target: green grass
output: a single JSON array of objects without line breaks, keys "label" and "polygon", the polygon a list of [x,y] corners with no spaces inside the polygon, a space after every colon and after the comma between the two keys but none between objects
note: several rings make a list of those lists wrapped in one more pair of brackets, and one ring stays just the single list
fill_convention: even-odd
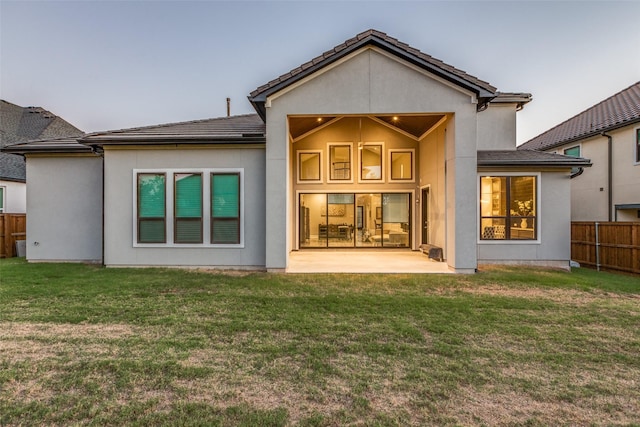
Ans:
[{"label": "green grass", "polygon": [[241,275],[162,269],[106,269],[87,265],[31,264],[12,259],[0,261],[0,425],[127,425],[314,426],[359,425],[384,426],[429,425],[640,425],[640,278],[577,269],[570,273],[547,270],[496,268],[473,275],[281,275],[260,273]]}]

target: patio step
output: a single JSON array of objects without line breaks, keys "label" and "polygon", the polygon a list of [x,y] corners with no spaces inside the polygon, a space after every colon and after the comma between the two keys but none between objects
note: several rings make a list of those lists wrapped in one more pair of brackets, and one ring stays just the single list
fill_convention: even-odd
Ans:
[{"label": "patio step", "polygon": [[434,245],[426,244],[422,244],[420,247],[421,251],[431,259],[441,262],[443,262],[443,249]]}]

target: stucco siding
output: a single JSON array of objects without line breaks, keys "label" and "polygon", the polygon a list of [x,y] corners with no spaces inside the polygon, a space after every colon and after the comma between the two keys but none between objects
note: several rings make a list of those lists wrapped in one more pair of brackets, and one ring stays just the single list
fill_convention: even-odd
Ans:
[{"label": "stucco siding", "polygon": [[[105,155],[105,265],[110,266],[147,265],[170,266],[200,266],[226,268],[265,268],[265,234],[264,213],[265,209],[264,168],[264,148],[231,148],[189,149],[106,149]],[[159,247],[140,247],[135,245],[134,214],[134,170],[154,170],[161,171],[167,169],[178,170],[182,168],[187,169],[243,168],[244,197],[241,201],[244,206],[244,216],[241,220],[244,227],[244,247],[224,247],[189,245],[178,245]]]},{"label": "stucco siding", "polygon": [[3,208],[4,213],[26,213],[26,183],[2,180],[0,180],[0,187],[4,187],[4,210]]},{"label": "stucco siding", "polygon": [[84,156],[34,157],[28,156],[26,164],[28,180],[27,199],[27,260],[32,261],[69,261],[102,262],[102,159],[95,156]]},{"label": "stucco siding", "polygon": [[490,104],[487,109],[478,114],[478,150],[515,150],[516,132],[516,108],[515,104]]},{"label": "stucco siding", "polygon": [[[421,204],[429,203],[429,243],[440,247],[446,249],[446,241],[445,234],[446,230],[445,189],[445,166],[444,161],[445,139],[445,126],[441,126],[425,138],[420,144],[420,168],[419,185],[421,188],[429,186],[429,201],[421,200]],[[417,231],[421,234],[421,229]]]}]

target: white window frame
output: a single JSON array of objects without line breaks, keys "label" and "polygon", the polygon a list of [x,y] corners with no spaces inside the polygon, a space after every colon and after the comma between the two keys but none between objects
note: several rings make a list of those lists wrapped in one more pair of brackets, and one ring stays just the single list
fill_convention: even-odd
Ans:
[{"label": "white window frame", "polygon": [[[327,183],[354,183],[354,175],[356,172],[356,168],[353,166],[356,164],[353,146],[355,145],[351,142],[331,142],[327,144]],[[350,179],[346,180],[336,179],[331,178],[331,146],[349,146],[350,152]]]},{"label": "white window frame", "polygon": [[[319,149],[301,149],[296,151],[296,163],[297,167],[296,176],[296,184],[315,184],[322,183],[323,181],[324,164],[323,161],[323,150]],[[301,180],[301,169],[300,154],[312,154],[316,152],[319,156],[319,180]]]},{"label": "white window frame", "polygon": [[1,204],[0,209],[0,214],[5,212],[6,208],[6,195],[7,189],[6,191],[6,186],[0,186],[0,200]]},{"label": "white window frame", "polygon": [[[417,171],[416,170],[416,158],[415,149],[411,148],[395,148],[388,150],[387,161],[388,169],[387,173],[388,178],[388,182],[397,183],[415,183]],[[392,170],[392,152],[411,152],[412,162],[411,166],[412,168],[412,179],[409,180],[405,179],[393,179]]]},{"label": "white window frame", "polygon": [[[368,142],[363,142],[362,145],[358,145],[357,160],[357,183],[375,183],[377,184],[385,182],[385,161],[386,163],[385,154],[385,146],[384,142],[375,142],[372,141]],[[361,179],[362,165],[361,155],[362,153],[361,147],[363,148],[366,146],[380,146],[381,148],[380,159],[381,163],[380,168],[381,168],[380,173],[381,177],[378,179]]]},{"label": "white window frame", "polygon": [[[245,216],[244,205],[245,196],[244,187],[244,168],[158,168],[154,169],[132,169],[133,216],[132,239],[133,247],[140,248],[245,248],[245,241],[244,222]],[[211,173],[238,173],[240,177],[239,199],[240,203],[240,242],[236,244],[211,244]],[[202,203],[203,207],[202,227],[203,243],[174,243],[174,199],[175,195],[174,188],[174,175],[183,173],[200,173],[203,177],[202,187],[203,193]],[[166,243],[138,243],[137,238],[137,211],[138,207],[137,198],[137,177],[139,173],[160,174],[164,173],[166,177],[165,200],[165,227]]]},{"label": "white window frame", "polygon": [[[509,172],[489,171],[477,172],[477,189],[476,226],[477,244],[484,244],[493,245],[500,244],[505,245],[541,244],[542,228],[542,220],[543,208],[541,198],[541,191],[542,185],[541,172]],[[488,177],[486,176],[497,177],[515,177],[522,176],[526,177],[531,176],[536,176],[536,211],[535,220],[536,240],[491,240],[481,239],[480,225],[481,215],[480,205],[481,201],[481,177]]]}]

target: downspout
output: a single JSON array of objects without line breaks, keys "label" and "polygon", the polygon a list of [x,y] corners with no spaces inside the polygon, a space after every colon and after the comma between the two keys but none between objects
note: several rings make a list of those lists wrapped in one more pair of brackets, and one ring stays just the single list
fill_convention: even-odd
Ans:
[{"label": "downspout", "polygon": [[612,137],[605,132],[601,132],[601,136],[608,138],[608,221],[612,223],[612,209],[613,205],[612,198],[612,180],[613,182],[612,173]]}]

